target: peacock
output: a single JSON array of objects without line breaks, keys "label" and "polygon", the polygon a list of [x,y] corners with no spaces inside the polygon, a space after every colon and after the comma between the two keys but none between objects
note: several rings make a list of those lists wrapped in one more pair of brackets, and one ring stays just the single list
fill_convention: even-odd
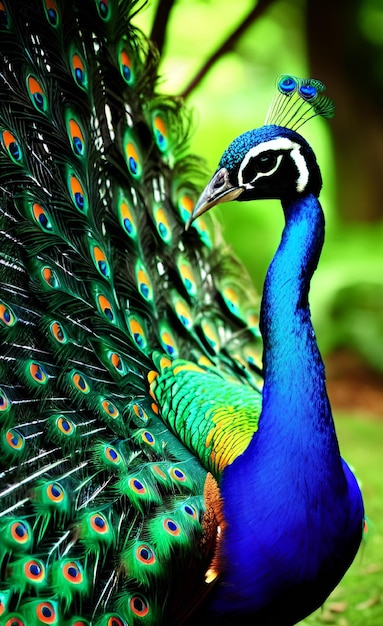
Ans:
[{"label": "peacock", "polygon": [[[131,24],[138,7],[135,0],[1,0],[0,5],[0,449],[0,626],[177,626],[182,624],[291,626],[320,606],[351,564],[361,542],[364,520],[362,497],[356,479],[340,454],[325,385],[325,372],[310,319],[308,291],[323,245],[324,219],[318,199],[322,179],[314,152],[296,129],[313,115],[332,116],[333,106],[318,80],[281,76],[265,126],[236,137],[221,157],[218,169],[201,195],[201,162],[187,152],[188,115],[179,99],[157,93],[158,60],[154,46]],[[258,301],[243,267],[226,246],[211,207],[229,200],[244,201],[279,198],[286,219],[281,242],[267,272],[258,322]]]}]

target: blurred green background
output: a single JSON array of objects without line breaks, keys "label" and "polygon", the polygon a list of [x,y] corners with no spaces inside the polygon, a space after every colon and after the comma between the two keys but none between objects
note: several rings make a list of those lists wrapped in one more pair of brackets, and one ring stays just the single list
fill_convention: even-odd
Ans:
[{"label": "blurred green background", "polygon": [[[336,117],[329,121],[317,118],[303,126],[302,133],[314,149],[321,167],[324,182],[321,198],[327,220],[327,237],[319,268],[314,277],[311,295],[312,310],[321,350],[328,353],[342,346],[354,349],[363,356],[362,360],[383,371],[383,0],[327,0],[317,1],[289,0],[275,2],[263,0],[258,4],[265,8],[260,17],[255,19],[231,49],[216,61],[209,72],[187,98],[186,103],[193,114],[191,150],[206,160],[206,181],[215,170],[222,152],[234,137],[250,128],[262,125],[274,92],[276,77],[284,73],[320,78],[327,86],[328,94],[335,100]],[[227,39],[254,7],[252,0],[179,0],[174,2],[169,16],[160,70],[163,78],[158,89],[171,94],[182,94],[201,66]],[[260,293],[266,269],[279,240],[283,219],[278,203],[268,201],[262,206],[260,202],[225,205],[220,209],[225,235],[247,267]],[[137,17],[136,22],[146,33],[150,31],[157,5],[154,0]],[[167,0],[161,4],[169,6],[173,4]]]},{"label": "blurred green background", "polygon": [[[319,267],[312,282],[310,301],[319,344],[326,360],[330,398],[334,407],[343,456],[354,466],[362,483],[369,522],[368,537],[352,568],[322,610],[305,620],[305,625],[335,624],[339,626],[383,626],[383,181],[383,0],[259,0],[257,4],[249,0],[185,0],[156,2],[152,0],[134,21],[146,34],[150,34],[154,17],[158,16],[153,36],[162,48],[159,90],[169,94],[183,94],[206,61],[218,50],[217,59],[203,78],[187,95],[186,104],[192,111],[191,151],[205,159],[206,181],[215,170],[221,154],[233,138],[248,129],[262,125],[274,92],[276,77],[284,73],[318,78],[326,84],[328,95],[335,100],[336,114],[333,120],[314,119],[300,130],[316,152],[324,182],[321,198],[327,221],[326,241]],[[283,224],[283,216],[278,202],[229,204],[218,207],[225,237],[245,264],[260,294],[265,272],[279,241]],[[248,19],[241,37],[230,37]]]}]

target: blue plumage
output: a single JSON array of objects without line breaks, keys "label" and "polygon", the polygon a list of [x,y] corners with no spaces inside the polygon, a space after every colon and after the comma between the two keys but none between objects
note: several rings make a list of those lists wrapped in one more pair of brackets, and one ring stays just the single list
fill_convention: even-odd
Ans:
[{"label": "blue plumage", "polygon": [[[240,605],[248,604],[250,613],[259,610],[262,624],[293,624],[322,603],[351,563],[360,540],[362,531],[363,505],[355,479],[342,465],[325,388],[324,369],[316,346],[307,303],[307,267],[316,260],[322,237],[323,219],[316,199],[312,196],[290,210],[282,243],[268,273],[264,290],[261,324],[263,330],[265,385],[263,391],[263,403],[258,432],[243,456],[226,469],[223,475],[221,490],[226,505],[224,509],[228,527],[225,539],[228,551],[240,566],[228,569],[228,583],[239,589],[249,586],[245,603],[240,599]],[[255,535],[251,546],[244,543],[249,527]],[[333,546],[339,546],[338,560],[334,560]],[[240,502],[246,502],[242,516],[239,512]],[[232,482],[226,495],[226,480]],[[249,492],[253,494],[250,502],[246,497]]]},{"label": "blue plumage", "polygon": [[225,623],[233,623],[239,615],[244,619],[254,619],[263,626],[292,625],[320,606],[351,564],[360,543],[363,529],[363,502],[355,477],[341,458],[325,384],[325,371],[311,323],[308,296],[310,281],[318,262],[324,239],[324,217],[318,198],[321,179],[315,156],[305,140],[293,131],[275,126],[266,126],[258,130],[249,131],[233,141],[222,157],[217,172],[203,194],[195,210],[197,216],[218,202],[235,197],[239,200],[276,197],[281,200],[286,222],[281,241],[267,273],[261,308],[260,324],[264,345],[263,361],[265,378],[259,427],[245,452],[224,469],[220,486],[225,524],[217,546],[224,571],[220,583],[215,591],[213,605]]}]

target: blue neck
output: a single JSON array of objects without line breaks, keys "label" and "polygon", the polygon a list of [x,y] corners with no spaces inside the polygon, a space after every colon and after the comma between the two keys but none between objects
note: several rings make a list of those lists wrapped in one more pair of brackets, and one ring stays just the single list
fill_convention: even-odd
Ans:
[{"label": "blue neck", "polygon": [[308,299],[310,281],[319,259],[324,237],[324,218],[319,202],[313,194],[284,205],[286,223],[281,242],[267,274],[261,311],[261,327],[264,343],[264,366],[265,380],[259,428],[244,453],[223,471],[220,485],[226,525],[220,543],[220,553],[224,569],[221,585],[217,587],[214,603],[215,609],[222,614],[231,611],[258,617],[262,626],[277,623],[294,624],[321,604],[341,577],[353,558],[360,541],[363,515],[361,496],[354,477],[341,459],[326,391],[324,366],[318,350],[311,322]]},{"label": "blue neck", "polygon": [[337,441],[334,432],[331,411],[326,392],[324,367],[317,345],[311,321],[308,300],[310,281],[317,266],[324,239],[324,216],[316,196],[310,195],[283,206],[286,222],[281,242],[267,273],[261,310],[261,328],[264,344],[264,367],[265,383],[263,393],[263,406],[259,432],[255,440],[258,446],[265,446],[265,438],[269,449],[275,440],[290,431],[299,447],[302,441],[299,431],[305,433],[305,439],[310,437],[312,446],[316,443],[321,453],[324,447],[333,454],[334,462],[339,465],[340,461]]}]

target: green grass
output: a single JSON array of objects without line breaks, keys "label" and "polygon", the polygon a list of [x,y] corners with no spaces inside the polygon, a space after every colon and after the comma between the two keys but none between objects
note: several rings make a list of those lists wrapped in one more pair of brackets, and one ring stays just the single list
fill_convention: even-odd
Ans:
[{"label": "green grass", "polygon": [[351,417],[339,415],[336,420],[338,435],[343,456],[353,468],[362,486],[369,530],[355,561],[343,579],[322,608],[299,624],[301,626],[322,626],[326,624],[338,626],[383,626],[383,419],[373,418],[361,415]]}]

